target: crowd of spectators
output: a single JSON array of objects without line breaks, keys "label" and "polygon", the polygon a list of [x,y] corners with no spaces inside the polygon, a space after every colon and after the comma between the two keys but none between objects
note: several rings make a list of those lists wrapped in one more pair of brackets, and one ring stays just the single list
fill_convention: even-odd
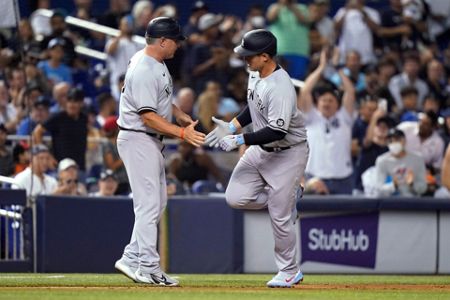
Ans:
[{"label": "crowd of spectators", "polygon": [[[193,1],[191,14],[182,31],[188,37],[172,60],[166,62],[173,78],[176,95],[174,101],[183,111],[199,121],[198,130],[208,133],[215,126],[210,117],[217,116],[229,121],[246,105],[246,64],[233,53],[233,49],[240,41],[244,33],[252,29],[267,28],[277,36],[279,62],[293,78],[304,80],[304,86],[298,91],[299,105],[305,116],[311,150],[306,177],[302,182],[307,193],[324,194],[415,195],[450,195],[448,159],[450,136],[450,2],[446,0],[385,0],[386,7],[377,10],[366,5],[365,0],[349,0],[332,16],[330,0],[313,0],[300,3],[295,0],[278,0],[266,7],[256,4],[251,6],[244,19],[209,10],[207,1]],[[116,149],[117,123],[117,107],[128,61],[143,45],[136,42],[132,35],[144,35],[147,23],[154,17],[165,16],[177,18],[177,7],[171,4],[156,6],[150,1],[111,0],[109,10],[99,15],[93,14],[93,0],[74,0],[75,11],[69,12],[50,6],[50,1],[39,0],[32,15],[20,20],[18,28],[0,29],[0,175],[15,176],[26,186],[32,177],[36,179],[28,194],[99,195],[126,194],[130,192],[125,170]],[[214,180],[226,186],[226,175],[204,149],[195,150],[181,142],[176,153],[167,159],[169,194],[185,193],[198,180]],[[65,17],[69,15],[118,29],[120,36],[112,37],[66,24]],[[106,53],[106,61],[77,54],[76,44]],[[31,136],[22,140],[8,140],[7,135]],[[39,14],[45,9],[52,9],[52,16],[48,18]],[[51,144],[44,146],[46,136],[51,137]]]}]

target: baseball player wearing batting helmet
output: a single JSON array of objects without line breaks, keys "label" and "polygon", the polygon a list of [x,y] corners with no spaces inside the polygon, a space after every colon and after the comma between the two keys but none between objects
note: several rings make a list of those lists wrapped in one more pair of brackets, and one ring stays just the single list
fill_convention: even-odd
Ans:
[{"label": "baseball player wearing batting helmet", "polygon": [[[248,105],[240,114],[229,123],[213,118],[217,127],[207,135],[205,142],[211,146],[219,146],[227,152],[245,144],[250,146],[235,167],[226,191],[226,201],[231,207],[239,209],[268,209],[271,221],[275,243],[275,259],[279,272],[266,284],[270,287],[290,287],[303,279],[303,275],[296,260],[296,234],[292,216],[295,211],[296,197],[300,179],[303,175],[308,158],[309,151],[303,114],[297,109],[295,89],[287,72],[278,65],[275,60],[277,42],[275,36],[267,30],[253,30],[244,35],[241,45],[235,48],[235,52],[244,58],[250,71],[247,97]],[[253,124],[253,133],[237,134],[237,130],[251,123]]]},{"label": "baseball player wearing batting helmet", "polygon": [[[130,60],[125,78],[125,84],[121,92],[118,124],[120,131],[117,138],[118,152],[124,163],[132,190],[135,221],[130,243],[126,246],[122,257],[114,264],[117,269],[136,282],[169,286],[178,286],[178,281],[170,277],[161,270],[159,255],[157,251],[157,226],[159,222],[167,201],[164,157],[161,152],[163,148],[162,140],[164,135],[181,138],[195,146],[201,146],[204,141],[204,134],[195,131],[194,127],[197,123],[172,104],[172,79],[163,60],[172,58],[180,43],[185,38],[181,33],[180,26],[175,20],[166,17],[154,18],[149,22],[146,33],[146,47],[142,50],[137,52]],[[173,114],[181,127],[170,123]]]}]

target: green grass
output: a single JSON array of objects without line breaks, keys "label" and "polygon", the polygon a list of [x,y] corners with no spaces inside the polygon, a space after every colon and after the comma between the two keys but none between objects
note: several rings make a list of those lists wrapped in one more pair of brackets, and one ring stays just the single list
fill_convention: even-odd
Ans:
[{"label": "green grass", "polygon": [[174,288],[155,287],[133,283],[125,277],[117,274],[0,274],[0,299],[40,300],[67,299],[117,300],[130,299],[136,300],[145,299],[213,299],[226,300],[255,299],[259,300],[268,299],[373,299],[450,299],[450,276],[388,276],[366,275],[307,275],[304,282],[298,287],[291,289],[270,289],[265,287],[265,282],[270,279],[272,275],[177,275],[182,286]]}]

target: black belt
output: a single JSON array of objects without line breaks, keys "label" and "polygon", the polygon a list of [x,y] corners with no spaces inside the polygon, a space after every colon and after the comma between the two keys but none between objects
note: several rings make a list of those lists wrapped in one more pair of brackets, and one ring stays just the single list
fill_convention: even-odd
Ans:
[{"label": "black belt", "polygon": [[292,146],[280,147],[267,147],[260,145],[259,145],[262,149],[268,152],[278,152],[292,148],[290,147]]},{"label": "black belt", "polygon": [[136,132],[143,133],[152,137],[156,138],[161,141],[163,141],[164,136],[159,134],[148,132],[141,130],[130,129],[121,127],[122,126],[118,126],[118,127],[120,130]]}]

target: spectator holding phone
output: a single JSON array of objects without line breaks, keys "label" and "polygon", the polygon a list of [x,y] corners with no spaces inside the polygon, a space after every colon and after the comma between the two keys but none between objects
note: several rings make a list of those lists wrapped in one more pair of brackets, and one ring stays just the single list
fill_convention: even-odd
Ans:
[{"label": "spectator holding phone", "polygon": [[[379,13],[375,10],[366,6],[364,0],[348,0],[345,7],[340,8],[337,12],[334,18],[335,22],[335,28],[337,32],[337,36],[339,41],[339,47],[340,53],[345,54],[352,50],[356,50],[361,56],[361,61],[363,65],[373,62],[375,58],[373,42],[373,35],[376,31],[380,22],[380,18]],[[340,58],[343,60],[344,57]]]},{"label": "spectator holding phone", "polygon": [[381,101],[377,110],[373,114],[370,119],[369,124],[362,141],[361,148],[356,164],[355,177],[355,189],[359,191],[363,191],[362,174],[371,167],[375,165],[375,161],[379,156],[388,151],[387,142],[387,137],[389,129],[393,127],[393,122],[390,118],[386,116],[386,109]]}]

